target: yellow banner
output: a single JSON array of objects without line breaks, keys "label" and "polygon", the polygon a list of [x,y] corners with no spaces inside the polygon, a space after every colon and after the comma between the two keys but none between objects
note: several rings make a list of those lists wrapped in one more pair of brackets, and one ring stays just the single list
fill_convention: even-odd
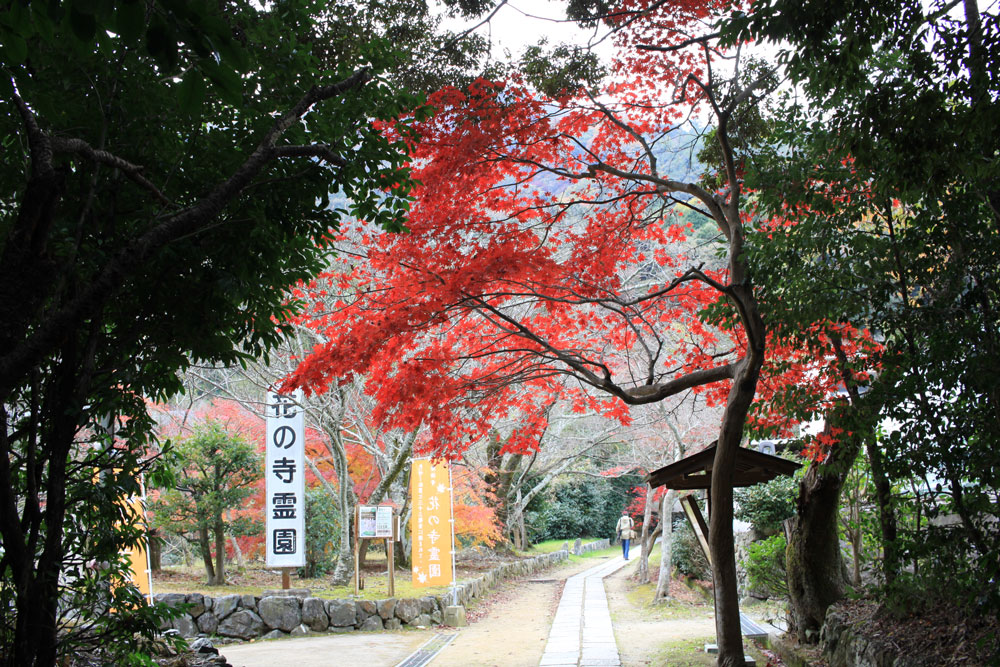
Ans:
[{"label": "yellow banner", "polygon": [[[152,605],[152,588],[151,575],[145,539],[138,546],[129,549],[128,553],[131,564],[131,581],[146,598],[148,603]],[[125,501],[130,505],[133,513],[137,516],[142,517],[142,523],[145,524],[145,515],[143,497],[134,497]]]},{"label": "yellow banner", "polygon": [[450,585],[453,581],[452,558],[452,494],[449,468],[446,462],[434,463],[429,459],[415,459],[412,463],[410,480],[412,507],[410,522],[412,545],[412,580],[415,587]]}]

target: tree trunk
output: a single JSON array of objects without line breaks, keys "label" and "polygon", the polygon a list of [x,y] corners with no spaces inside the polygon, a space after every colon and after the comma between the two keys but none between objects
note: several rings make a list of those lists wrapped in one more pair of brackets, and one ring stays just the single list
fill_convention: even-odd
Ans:
[{"label": "tree trunk", "polygon": [[[331,584],[335,586],[344,585],[350,581],[353,574],[354,564],[351,537],[356,499],[345,453],[342,446],[332,447],[335,471],[339,485],[339,499],[342,515],[339,551],[337,563],[331,576]],[[340,442],[334,440],[331,436],[331,442]]]},{"label": "tree trunk", "polygon": [[[786,555],[786,569],[788,582],[792,628],[801,642],[816,643],[828,606],[844,597],[843,565],[838,534],[838,523],[841,487],[846,474],[841,466],[813,463],[800,485],[797,516],[790,531]],[[835,449],[847,450],[842,458],[852,462],[858,447],[842,441]]]},{"label": "tree trunk", "polygon": [[883,552],[883,573],[886,584],[893,584],[899,571],[899,556],[897,542],[897,524],[892,496],[891,483],[885,470],[884,459],[874,439],[869,439],[866,446],[875,487]]},{"label": "tree trunk", "polygon": [[733,530],[733,479],[736,458],[749,408],[753,398],[763,361],[763,326],[749,293],[748,285],[734,285],[732,289],[737,296],[742,295],[741,303],[751,305],[747,330],[751,343],[751,353],[737,364],[723,415],[714,459],[710,492],[709,544],[712,556],[712,572],[714,583],[716,629],[719,652],[718,663],[719,667],[742,667],[744,653],[738,603],[738,591]]},{"label": "tree trunk", "polygon": [[156,529],[152,529],[148,531],[147,538],[148,550],[150,562],[150,569],[153,571],[160,571],[162,568],[162,544]]},{"label": "tree trunk", "polygon": [[647,484],[645,503],[643,517],[642,529],[640,534],[641,550],[637,572],[639,584],[645,584],[650,582],[650,577],[648,561],[653,539],[649,527],[651,523],[652,511],[652,505],[654,497],[654,489]]},{"label": "tree trunk", "polygon": [[215,580],[215,573],[212,559],[208,525],[205,523],[198,528],[198,539],[206,572],[208,585],[212,585]]},{"label": "tree trunk", "polygon": [[654,602],[670,599],[669,585],[671,580],[672,570],[672,539],[673,535],[672,522],[672,509],[676,499],[677,491],[669,490],[662,498],[660,511],[661,557],[657,586],[654,595]]},{"label": "tree trunk", "polygon": [[225,557],[226,553],[225,548],[226,541],[223,522],[221,515],[216,517],[214,529],[216,557],[216,563],[214,585],[220,586],[225,585]]}]

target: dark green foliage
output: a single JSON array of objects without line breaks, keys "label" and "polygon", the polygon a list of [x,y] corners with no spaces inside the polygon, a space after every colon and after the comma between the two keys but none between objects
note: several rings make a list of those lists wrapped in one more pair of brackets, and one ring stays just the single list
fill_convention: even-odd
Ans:
[{"label": "dark green foliage", "polygon": [[635,476],[629,475],[616,478],[586,478],[555,486],[543,501],[529,504],[529,510],[526,514],[530,541],[539,541],[553,539],[573,540],[579,537],[612,538],[615,533],[615,525],[621,515],[622,509],[632,501],[632,487],[640,480]]},{"label": "dark green foliage", "polygon": [[783,521],[795,515],[800,475],[793,476],[779,476],[765,484],[759,484],[734,490],[734,499],[735,505],[734,516],[738,519],[749,522],[760,536],[773,535],[779,531]]},{"label": "dark green foliage", "polygon": [[319,577],[332,571],[340,554],[338,538],[341,528],[341,518],[336,499],[321,487],[313,487],[306,490],[306,566],[299,569],[299,576],[309,578]]},{"label": "dark green foliage", "polygon": [[[1000,534],[993,520],[1000,506],[1000,310],[1000,162],[1000,19],[993,5],[981,10],[978,4],[887,0],[861,5],[773,0],[755,4],[753,15],[737,17],[722,29],[727,34],[782,42],[784,71],[801,86],[810,106],[786,99],[772,143],[774,150],[755,163],[746,180],[759,194],[762,214],[781,216],[797,211],[795,226],[751,238],[748,256],[754,267],[770,322],[792,332],[818,320],[847,321],[872,331],[885,346],[877,375],[864,399],[899,425],[869,450],[884,486],[921,492],[881,497],[882,529],[900,530],[896,539],[883,533],[884,573],[894,596],[906,589],[951,595],[958,603],[995,614],[1000,607],[992,592],[1000,574]],[[926,525],[930,516],[954,522],[948,530]]]},{"label": "dark green foliage", "polygon": [[[382,4],[342,22],[343,5],[301,0],[283,3],[114,1],[7,2],[0,11],[0,139],[4,158],[0,164],[0,338],[0,599],[0,655],[6,665],[50,665],[84,641],[127,653],[138,635],[154,633],[156,611],[135,611],[124,603],[114,615],[79,610],[97,599],[79,562],[119,564],[118,552],[137,537],[133,527],[116,528],[112,498],[134,489],[141,456],[155,450],[146,400],[162,400],[180,390],[179,374],[192,362],[232,364],[265,355],[287,331],[287,316],[298,304],[286,302],[286,287],[324,267],[327,235],[346,214],[392,229],[403,228],[409,185],[402,145],[384,137],[374,122],[409,112],[422,98],[406,86],[428,85],[452,74],[469,53],[454,45],[455,60],[442,53],[422,79],[396,46],[434,23],[404,12],[401,3]],[[97,471],[117,470],[113,487],[94,482]],[[115,451],[104,423],[115,421]],[[62,625],[61,615],[76,615],[80,622]]]},{"label": "dark green foliage", "polygon": [[[224,584],[225,548],[218,547],[225,544],[226,535],[248,534],[253,528],[245,520],[226,515],[242,508],[253,492],[252,484],[260,479],[261,458],[255,447],[241,437],[227,433],[223,425],[214,420],[196,426],[192,435],[179,441],[168,458],[175,482],[169,487],[162,489],[158,499],[151,503],[156,526],[185,537],[198,545],[205,561],[209,582],[218,585]],[[216,550],[216,564],[212,567],[209,533],[213,533]]]},{"label": "dark green foliage", "polygon": [[685,519],[675,521],[673,530],[672,557],[672,564],[680,574],[689,576],[699,580],[708,580],[711,576],[711,568],[699,542],[689,522]]},{"label": "dark green foliage", "polygon": [[581,89],[593,92],[607,73],[596,54],[582,47],[563,44],[557,45],[550,50],[545,49],[547,42],[543,41],[539,44],[528,47],[522,56],[518,68],[530,83],[547,96],[557,99],[566,95],[575,94]]},{"label": "dark green foliage", "polygon": [[765,593],[773,597],[788,598],[788,585],[785,567],[787,543],[783,534],[779,533],[764,540],[751,543],[747,549],[747,557],[741,562],[747,574],[750,589],[755,591]]}]

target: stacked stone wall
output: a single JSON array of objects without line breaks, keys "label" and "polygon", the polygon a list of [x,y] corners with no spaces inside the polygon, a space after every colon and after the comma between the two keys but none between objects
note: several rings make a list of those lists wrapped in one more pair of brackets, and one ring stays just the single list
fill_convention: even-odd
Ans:
[{"label": "stacked stone wall", "polygon": [[418,598],[392,598],[383,600],[323,599],[309,596],[306,590],[292,591],[288,594],[259,596],[234,594],[220,597],[212,597],[199,594],[166,593],[155,595],[155,601],[183,609],[182,613],[161,630],[173,630],[187,638],[212,635],[241,640],[302,635],[312,632],[343,633],[357,631],[395,630],[404,626],[425,627],[442,622],[444,607],[458,603],[466,606],[506,579],[530,575],[565,561],[570,554],[566,549],[497,566],[477,578],[460,583],[452,593]]}]

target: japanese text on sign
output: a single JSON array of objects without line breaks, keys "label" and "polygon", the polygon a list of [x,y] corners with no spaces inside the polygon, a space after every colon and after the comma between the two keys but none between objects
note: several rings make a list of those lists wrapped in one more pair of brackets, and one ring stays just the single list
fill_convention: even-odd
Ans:
[{"label": "japanese text on sign", "polygon": [[359,506],[358,538],[393,538],[393,508],[389,506]]},{"label": "japanese text on sign", "polygon": [[447,463],[433,463],[428,459],[414,459],[411,472],[411,496],[413,508],[410,521],[412,541],[412,563],[413,585],[417,587],[447,585],[452,583],[452,506],[450,476]]},{"label": "japanese text on sign", "polygon": [[266,564],[271,567],[301,567],[305,565],[304,466],[304,428],[301,407],[302,393],[298,391],[292,396],[267,392],[265,476]]}]

